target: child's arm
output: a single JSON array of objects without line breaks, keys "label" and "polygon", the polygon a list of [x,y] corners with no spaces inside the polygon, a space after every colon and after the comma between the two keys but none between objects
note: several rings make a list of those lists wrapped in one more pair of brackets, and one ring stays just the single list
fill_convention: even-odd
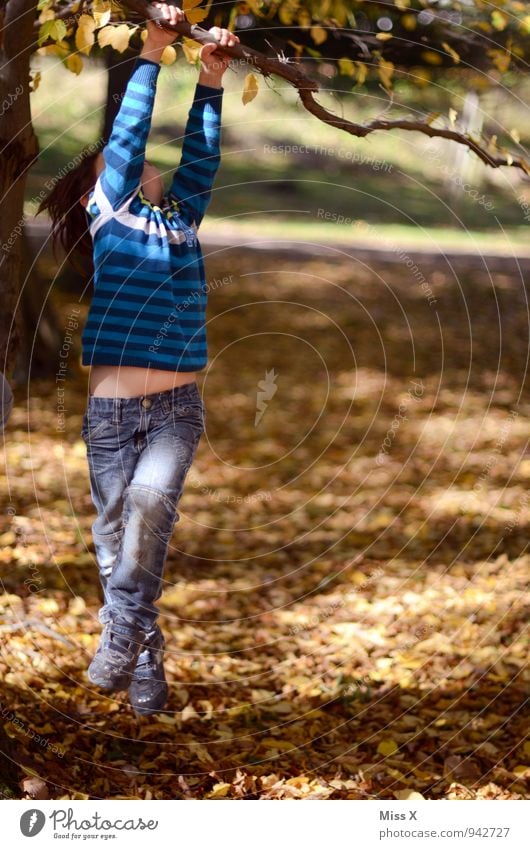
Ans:
[{"label": "child's arm", "polygon": [[139,57],[127,85],[120,109],[114,121],[110,137],[103,151],[105,166],[99,177],[102,192],[115,211],[138,189],[143,171],[147,138],[150,130],[157,78],[160,70],[159,65]]},{"label": "child's arm", "polygon": [[224,90],[222,86],[222,77],[231,59],[212,55],[219,45],[231,46],[239,42],[239,38],[227,29],[213,27],[208,31],[217,38],[218,44],[206,44],[200,50],[201,70],[195,90],[194,100],[188,116],[185,132],[180,163],[174,174],[168,194],[170,198],[176,200],[182,212],[187,213],[190,225],[193,220],[198,229],[210,201],[213,184],[220,162],[220,143],[222,98]]},{"label": "child's arm", "polygon": [[220,163],[220,132],[223,88],[215,89],[197,83],[193,102],[187,121],[180,163],[174,174],[168,194],[171,198],[176,200],[181,210],[190,220],[186,223],[190,224],[194,221],[198,228],[210,201],[214,179]]},{"label": "child's arm", "polygon": [[[158,26],[150,20],[147,25],[147,37],[128,83],[119,111],[114,121],[110,137],[103,151],[105,166],[99,177],[101,189],[114,210],[118,209],[137,189],[141,181],[145,157],[145,150],[150,128],[158,75],[160,70],[160,58],[165,47],[174,41],[175,34]],[[176,23],[185,20],[185,13],[179,8],[160,3],[155,3],[170,23]]]}]

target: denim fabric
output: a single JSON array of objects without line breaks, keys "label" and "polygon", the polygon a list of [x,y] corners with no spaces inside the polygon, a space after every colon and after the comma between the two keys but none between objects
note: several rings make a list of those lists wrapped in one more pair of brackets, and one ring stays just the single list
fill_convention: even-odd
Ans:
[{"label": "denim fabric", "polygon": [[104,600],[100,613],[101,623],[114,619],[125,620],[149,631],[153,626],[159,612],[154,603],[160,596],[165,559],[174,524],[180,518],[177,509],[186,475],[194,458],[204,427],[204,406],[195,381],[166,391],[132,398],[90,397],[83,421],[81,434],[86,444],[92,497],[97,513],[92,530]]}]

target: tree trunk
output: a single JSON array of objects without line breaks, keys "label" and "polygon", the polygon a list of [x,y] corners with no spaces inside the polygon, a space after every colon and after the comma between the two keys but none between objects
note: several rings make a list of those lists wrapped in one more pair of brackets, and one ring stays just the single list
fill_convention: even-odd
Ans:
[{"label": "tree trunk", "polygon": [[[36,0],[9,0],[8,4],[0,3],[0,200],[3,208],[0,217],[0,291],[2,299],[0,314],[0,369],[9,375],[13,368],[20,338],[17,319],[20,284],[21,235],[23,223],[23,208],[26,174],[38,154],[38,143],[32,128],[29,95],[29,61],[34,39],[33,27],[36,15]],[[5,798],[16,779],[17,763],[10,760],[11,750],[10,744],[0,725],[0,795]]]},{"label": "tree trunk", "polygon": [[59,317],[50,298],[50,282],[43,279],[35,262],[36,252],[25,232],[21,235],[22,245],[22,256],[20,272],[22,287],[18,320],[21,331],[14,374],[15,381],[27,383],[31,378],[52,376],[56,373],[63,333],[60,327]]},{"label": "tree trunk", "polygon": [[2,309],[0,313],[0,369],[8,375],[12,372],[20,339],[19,313],[20,271],[23,219],[23,207],[26,178],[29,169],[38,155],[38,142],[32,128],[30,106],[30,76],[29,67],[31,51],[34,46],[34,24],[36,16],[36,0],[9,0],[8,5],[0,4],[0,197],[2,208],[0,219],[0,291],[2,299]]},{"label": "tree trunk", "polygon": [[107,96],[102,135],[104,143],[108,141],[114,120],[121,104],[125,90],[133,69],[134,64],[139,52],[128,49],[124,54],[119,54],[114,51],[107,51],[105,58],[108,73],[107,92]]}]

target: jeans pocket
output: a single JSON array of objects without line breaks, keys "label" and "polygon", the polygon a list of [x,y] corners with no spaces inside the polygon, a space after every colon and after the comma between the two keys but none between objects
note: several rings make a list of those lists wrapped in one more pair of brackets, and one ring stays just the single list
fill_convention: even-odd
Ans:
[{"label": "jeans pocket", "polygon": [[201,436],[205,429],[204,406],[200,399],[196,399],[175,404],[169,414],[169,416],[175,435],[196,446]]},{"label": "jeans pocket", "polygon": [[98,436],[103,433],[109,423],[108,419],[93,415],[89,417],[87,412],[85,412],[83,419],[81,431],[81,436],[85,442],[94,440]]}]

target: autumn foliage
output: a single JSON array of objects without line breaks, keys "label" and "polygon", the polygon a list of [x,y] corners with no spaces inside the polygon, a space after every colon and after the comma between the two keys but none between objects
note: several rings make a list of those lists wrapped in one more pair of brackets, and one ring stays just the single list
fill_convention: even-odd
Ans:
[{"label": "autumn foliage", "polygon": [[[437,302],[430,304],[402,262],[368,262],[333,251],[288,256],[239,248],[207,257],[210,278],[228,281],[210,294],[211,363],[201,379],[207,410],[207,429],[181,503],[181,518],[173,537],[161,607],[171,694],[165,714],[136,721],[124,697],[110,698],[88,686],[85,669],[99,638],[98,594],[84,445],[79,436],[87,376],[76,375],[74,349],[64,398],[69,411],[65,433],[57,430],[55,382],[34,383],[29,403],[23,390],[6,434],[3,491],[9,494],[0,536],[4,581],[0,627],[3,725],[23,774],[17,794],[55,798],[364,799],[525,798],[530,774],[525,702],[528,487],[528,410],[520,395],[527,378],[521,349],[528,341],[524,289],[516,264],[451,259],[420,263]],[[65,295],[56,300],[65,324],[75,303]]]}]

